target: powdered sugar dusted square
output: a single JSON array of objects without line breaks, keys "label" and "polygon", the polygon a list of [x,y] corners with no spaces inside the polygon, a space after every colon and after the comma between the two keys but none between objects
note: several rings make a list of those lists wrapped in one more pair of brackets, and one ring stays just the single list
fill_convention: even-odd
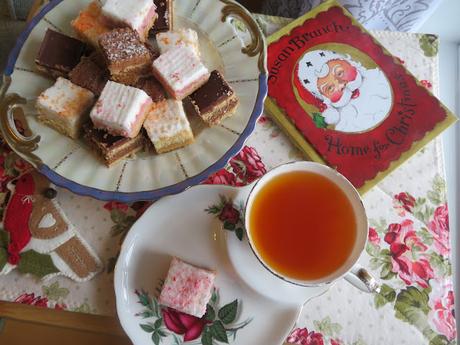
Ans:
[{"label": "powdered sugar dusted square", "polygon": [[114,82],[108,81],[102,92],[100,97],[96,104],[92,110],[90,116],[95,127],[107,130],[111,135],[120,135],[126,137],[133,138],[138,135],[152,102],[149,96],[143,91],[139,89]]},{"label": "powdered sugar dusted square", "polygon": [[206,312],[206,306],[212,295],[212,291],[215,277],[215,272],[196,267],[174,257],[172,260],[168,273],[159,298],[159,303],[167,307],[169,307],[181,312],[201,318]]}]

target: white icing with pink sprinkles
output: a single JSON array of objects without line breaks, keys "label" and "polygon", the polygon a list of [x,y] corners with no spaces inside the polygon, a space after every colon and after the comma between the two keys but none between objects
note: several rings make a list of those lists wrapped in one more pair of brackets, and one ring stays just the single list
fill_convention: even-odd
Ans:
[{"label": "white icing with pink sprinkles", "polygon": [[108,81],[90,114],[92,120],[95,127],[105,129],[110,133],[114,135],[121,135],[127,137],[133,138],[138,135],[140,129],[147,114],[148,107],[152,104],[150,97],[142,90],[114,82]]},{"label": "white icing with pink sprinkles", "polygon": [[206,312],[206,306],[210,299],[212,294],[212,290],[216,274],[213,272],[193,266],[175,257],[172,260],[168,273],[159,298],[159,303],[163,305],[184,313],[201,318]]},{"label": "white icing with pink sprinkles", "polygon": [[166,84],[174,93],[180,95],[195,84],[202,82],[201,84],[207,81],[210,74],[208,70],[199,59],[193,51],[192,49],[181,46],[177,46],[172,48],[163,54],[153,62],[153,67],[154,71],[162,82]]},{"label": "white icing with pink sprinkles", "polygon": [[141,37],[143,36],[147,23],[151,22],[152,18],[156,15],[156,7],[152,0],[107,0],[102,8],[102,14],[116,22],[122,22],[129,26],[134,30],[138,32]]}]

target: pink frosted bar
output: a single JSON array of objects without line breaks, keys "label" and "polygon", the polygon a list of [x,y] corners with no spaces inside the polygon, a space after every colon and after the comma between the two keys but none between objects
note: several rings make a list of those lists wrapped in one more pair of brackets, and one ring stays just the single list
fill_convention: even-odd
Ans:
[{"label": "pink frosted bar", "polygon": [[171,262],[167,277],[163,286],[159,299],[159,303],[164,306],[169,307],[181,312],[201,318],[206,312],[206,306],[212,295],[212,290],[216,274],[214,272],[193,266],[175,257],[174,257]]},{"label": "pink frosted bar", "polygon": [[157,18],[156,7],[152,0],[106,0],[105,4],[102,7],[102,13],[104,16],[107,23],[111,26],[128,26],[139,34],[139,38],[143,41],[147,40],[148,33]]},{"label": "pink frosted bar", "polygon": [[94,107],[91,112],[90,116],[93,123],[96,128],[104,129],[113,135],[133,138],[137,136],[152,104],[150,97],[142,90],[114,82],[108,81]]},{"label": "pink frosted bar", "polygon": [[193,50],[187,47],[177,46],[165,52],[153,62],[153,73],[162,84],[171,96],[177,100],[181,100],[192,93],[208,81],[210,74],[209,70],[206,68],[196,55]]}]

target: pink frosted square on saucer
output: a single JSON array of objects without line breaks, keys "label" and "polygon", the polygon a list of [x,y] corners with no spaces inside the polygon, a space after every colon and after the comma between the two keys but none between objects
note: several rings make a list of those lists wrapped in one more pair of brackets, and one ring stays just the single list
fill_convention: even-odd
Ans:
[{"label": "pink frosted square on saucer", "polygon": [[112,135],[133,138],[138,135],[152,103],[150,97],[142,90],[114,82],[108,81],[90,114],[91,119],[95,128],[104,129]]},{"label": "pink frosted square on saucer", "polygon": [[157,18],[156,6],[152,0],[107,0],[102,7],[102,13],[112,25],[117,26],[121,25],[124,26],[128,26],[139,34],[140,40],[145,41],[149,31]]},{"label": "pink frosted square on saucer", "polygon": [[213,284],[216,274],[214,272],[193,266],[173,256],[168,273],[159,298],[159,303],[164,306],[169,307],[181,312],[201,318],[206,312],[206,306],[212,295]]},{"label": "pink frosted square on saucer", "polygon": [[192,93],[208,81],[210,74],[209,70],[202,63],[191,48],[180,46],[172,48],[161,55],[153,62],[153,71],[158,80],[160,81],[171,96],[177,100],[181,100]]}]

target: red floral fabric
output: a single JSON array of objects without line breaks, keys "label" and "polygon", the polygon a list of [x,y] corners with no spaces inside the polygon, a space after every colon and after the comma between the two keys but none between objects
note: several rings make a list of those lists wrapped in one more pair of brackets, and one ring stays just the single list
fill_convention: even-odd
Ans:
[{"label": "red floral fabric", "polygon": [[245,146],[238,154],[231,159],[227,167],[215,173],[203,182],[205,184],[221,184],[235,186],[243,186],[251,183],[264,175],[267,171],[265,165],[260,156],[254,147]]}]

